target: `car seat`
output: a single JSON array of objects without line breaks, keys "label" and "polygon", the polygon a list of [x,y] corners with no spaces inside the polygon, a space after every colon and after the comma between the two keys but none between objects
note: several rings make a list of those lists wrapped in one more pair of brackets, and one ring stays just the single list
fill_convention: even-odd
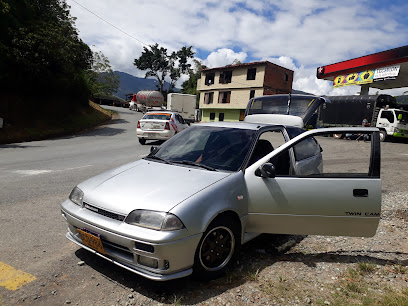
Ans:
[{"label": "car seat", "polygon": [[251,158],[248,164],[249,167],[251,165],[266,155],[274,150],[273,146],[272,145],[269,141],[264,139],[260,139],[257,143]]}]

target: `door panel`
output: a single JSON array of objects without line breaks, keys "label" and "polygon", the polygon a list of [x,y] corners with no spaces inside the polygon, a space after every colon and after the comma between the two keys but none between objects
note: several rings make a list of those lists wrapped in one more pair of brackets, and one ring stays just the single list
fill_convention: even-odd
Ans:
[{"label": "door panel", "polygon": [[[326,235],[362,236],[373,236],[378,226],[381,206],[381,179],[310,178],[290,177],[262,178],[254,176],[246,181],[250,195],[249,200],[247,232],[258,232],[307,235],[311,234]],[[367,197],[357,197],[353,194],[355,189],[365,189],[369,192]]]},{"label": "door panel", "polygon": [[[379,176],[380,158],[380,146],[378,130],[365,128],[347,129],[353,135],[369,134],[371,141],[364,142],[341,140],[336,140],[332,137],[323,137],[324,133],[334,134],[340,132],[344,134],[346,129],[321,129],[307,132],[295,138],[250,166],[245,173],[249,204],[246,228],[248,232],[278,233],[285,234],[310,234],[342,236],[373,236],[378,226],[381,210],[381,180]],[[254,172],[265,163],[278,161],[277,155],[285,154],[293,148],[294,154],[293,160],[295,171],[293,175],[278,175],[274,177],[261,177]],[[315,147],[310,145],[314,143]]]}]

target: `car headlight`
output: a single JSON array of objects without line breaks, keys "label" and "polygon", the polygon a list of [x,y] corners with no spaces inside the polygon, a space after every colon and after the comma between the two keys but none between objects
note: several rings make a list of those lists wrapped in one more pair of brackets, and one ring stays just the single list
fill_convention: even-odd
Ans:
[{"label": "car headlight", "polygon": [[74,203],[80,206],[82,206],[83,202],[83,198],[84,194],[82,190],[77,187],[74,187],[74,188],[71,192],[69,196],[69,199]]},{"label": "car headlight", "polygon": [[153,211],[147,210],[134,210],[126,217],[125,222],[129,224],[148,228],[156,230],[167,231],[177,230],[184,228],[184,224],[180,220],[179,218],[172,214],[164,212]]}]

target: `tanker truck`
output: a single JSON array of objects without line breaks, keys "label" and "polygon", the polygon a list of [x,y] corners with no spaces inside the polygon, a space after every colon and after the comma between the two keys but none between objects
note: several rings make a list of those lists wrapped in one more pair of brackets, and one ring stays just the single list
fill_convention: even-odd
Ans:
[{"label": "tanker truck", "polygon": [[158,91],[140,91],[136,94],[134,94],[132,100],[130,104],[130,109],[144,113],[152,109],[162,109],[163,101],[164,103],[164,98],[162,94]]}]

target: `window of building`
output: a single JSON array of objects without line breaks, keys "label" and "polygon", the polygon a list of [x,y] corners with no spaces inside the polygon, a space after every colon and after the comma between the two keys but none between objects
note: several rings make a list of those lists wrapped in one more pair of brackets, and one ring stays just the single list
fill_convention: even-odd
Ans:
[{"label": "window of building", "polygon": [[216,113],[212,112],[210,114],[210,120],[215,120],[215,114]]},{"label": "window of building", "polygon": [[213,103],[213,99],[214,93],[212,92],[208,92],[210,93],[205,93],[204,98],[204,104],[211,104]]},{"label": "window of building", "polygon": [[288,82],[289,80],[289,75],[286,71],[285,76],[285,81]]},{"label": "window of building", "polygon": [[214,84],[214,80],[215,74],[213,73],[207,73],[206,75],[205,84],[209,86],[210,85]]},{"label": "window of building", "polygon": [[224,84],[231,83],[232,75],[232,71],[222,71],[220,74],[220,78],[219,82],[220,84]]},{"label": "window of building", "polygon": [[256,68],[249,68],[247,71],[247,80],[255,80],[256,76]]},{"label": "window of building", "polygon": [[250,92],[250,96],[249,99],[250,99],[254,98],[255,94],[255,90],[251,90]]},{"label": "window of building", "polygon": [[219,121],[224,121],[224,113],[219,113]]},{"label": "window of building", "polygon": [[231,91],[227,91],[223,92],[220,92],[219,94],[219,98],[218,103],[230,103],[230,99]]}]

